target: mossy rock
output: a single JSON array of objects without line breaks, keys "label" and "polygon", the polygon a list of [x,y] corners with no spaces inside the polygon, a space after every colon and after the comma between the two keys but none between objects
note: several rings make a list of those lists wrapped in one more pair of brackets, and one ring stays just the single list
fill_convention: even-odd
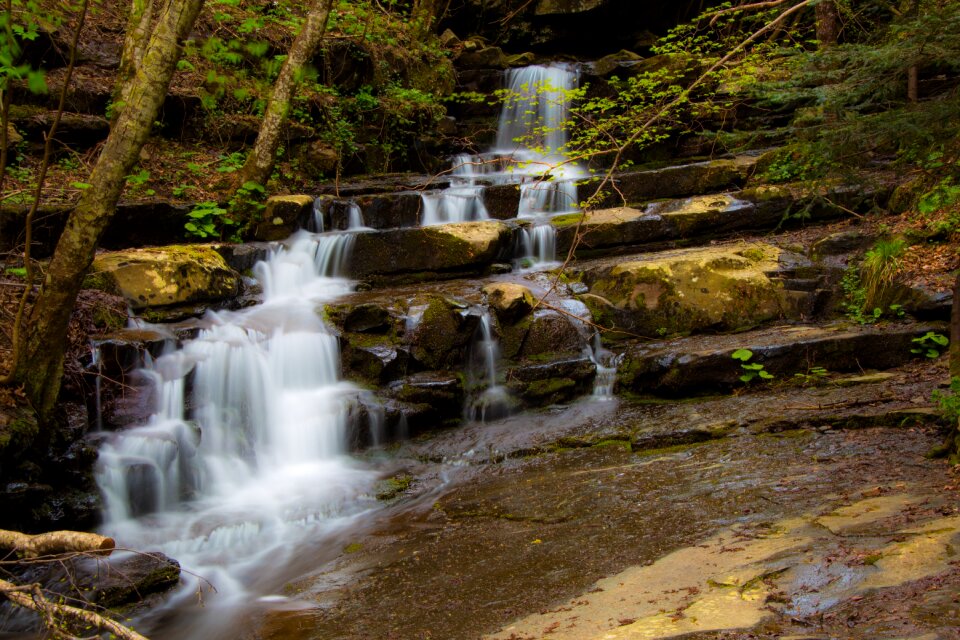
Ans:
[{"label": "mossy rock", "polygon": [[419,228],[395,229],[372,233],[357,234],[352,254],[350,272],[353,277],[362,278],[403,275],[410,279],[417,274],[423,274],[424,278],[435,277],[442,273],[460,274],[465,273],[478,273],[494,262],[500,261],[512,254],[513,235],[509,226],[497,221],[448,224]]},{"label": "mossy rock", "polygon": [[520,284],[508,282],[496,282],[484,286],[482,290],[489,304],[493,309],[501,323],[514,324],[530,312],[535,302],[534,297],[530,289]]},{"label": "mossy rock", "polygon": [[287,238],[308,219],[312,212],[314,197],[307,195],[280,195],[267,198],[266,207],[262,216],[262,220],[255,225],[252,232],[253,239],[259,241],[279,241]]},{"label": "mossy rock", "polygon": [[425,305],[419,321],[406,339],[414,358],[428,370],[455,368],[464,362],[464,349],[469,343],[478,324],[475,316],[464,316],[459,308],[442,296],[428,296],[414,300],[419,305]]},{"label": "mossy rock", "polygon": [[235,297],[240,292],[240,276],[227,265],[222,256],[211,245],[176,245],[162,248],[145,248],[103,253],[97,256],[84,283],[86,287],[103,290],[123,296],[136,311],[156,307],[191,305],[200,302],[219,302]]},{"label": "mossy rock", "polygon": [[782,249],[761,243],[701,248],[656,254],[636,260],[585,272],[584,279],[590,285],[590,294],[581,297],[598,323],[648,337],[706,331],[742,329],[779,318],[790,312],[781,283],[771,277],[781,271]]},{"label": "mossy rock", "polygon": [[551,359],[566,355],[579,354],[585,345],[584,337],[567,316],[552,310],[538,310],[532,319],[520,349],[519,356],[526,358],[534,358],[548,354]]}]

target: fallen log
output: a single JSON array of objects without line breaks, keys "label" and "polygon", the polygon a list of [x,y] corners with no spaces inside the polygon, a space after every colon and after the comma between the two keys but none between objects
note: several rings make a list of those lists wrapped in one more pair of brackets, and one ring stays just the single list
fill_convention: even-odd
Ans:
[{"label": "fallen log", "polygon": [[0,579],[0,597],[4,597],[13,604],[33,611],[39,614],[48,630],[57,638],[76,638],[60,629],[60,620],[82,628],[92,626],[109,632],[122,640],[148,640],[144,636],[113,620],[95,612],[49,601],[44,595],[37,584],[19,586],[4,580]]},{"label": "fallen log", "polygon": [[15,552],[26,558],[30,558],[67,553],[91,553],[97,555],[109,556],[116,546],[114,539],[99,534],[73,531],[56,531],[33,535],[7,530],[0,530],[0,550],[6,550]]}]

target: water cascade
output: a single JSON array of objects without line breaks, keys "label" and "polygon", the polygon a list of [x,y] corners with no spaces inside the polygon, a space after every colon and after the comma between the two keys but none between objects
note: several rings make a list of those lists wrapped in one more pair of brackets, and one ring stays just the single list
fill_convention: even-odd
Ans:
[{"label": "water cascade", "polygon": [[474,171],[475,159],[466,154],[455,157],[450,175],[450,188],[425,192],[421,196],[423,209],[422,222],[424,226],[456,222],[465,222],[490,219],[483,202],[483,187],[477,184],[478,175]]},{"label": "water cascade", "polygon": [[348,230],[353,231],[362,231],[371,230],[371,228],[366,226],[364,222],[362,210],[358,204],[352,201],[348,205]]},{"label": "water cascade", "polygon": [[[213,582],[219,592],[207,609],[246,603],[275,591],[265,567],[281,568],[291,561],[298,543],[313,541],[347,523],[370,503],[363,497],[373,482],[373,474],[346,456],[350,412],[358,405],[360,393],[355,386],[339,379],[339,343],[315,313],[316,303],[350,291],[343,275],[353,238],[351,233],[315,234],[299,232],[254,269],[264,288],[264,303],[245,311],[209,313],[207,329],[177,350],[157,358],[145,373],[155,381],[155,411],[147,424],[118,433],[101,448],[97,478],[106,502],[105,530],[127,547],[161,550],[179,560],[189,571]],[[196,582],[189,579],[175,601],[190,598],[196,592]],[[210,630],[224,628],[222,611],[209,619]],[[190,628],[194,638],[202,634],[199,628]]]},{"label": "water cascade", "polygon": [[423,193],[423,225],[486,219],[488,215],[483,203],[483,185],[518,184],[521,190],[517,217],[530,220],[518,253],[522,262],[541,266],[556,263],[556,232],[549,223],[550,217],[578,211],[577,181],[586,177],[587,173],[565,155],[568,136],[565,126],[569,116],[569,94],[577,86],[578,76],[574,70],[559,66],[533,66],[508,70],[506,79],[507,96],[500,113],[496,141],[491,151],[474,156],[460,155],[455,157],[452,164],[450,189]]},{"label": "water cascade", "polygon": [[482,390],[468,401],[467,410],[468,418],[484,422],[506,416],[510,410],[510,396],[508,390],[498,383],[497,362],[499,358],[499,344],[493,330],[493,323],[490,313],[486,308],[482,308],[479,313],[480,320],[477,338],[473,346],[470,370],[475,374],[480,374],[475,382]]}]

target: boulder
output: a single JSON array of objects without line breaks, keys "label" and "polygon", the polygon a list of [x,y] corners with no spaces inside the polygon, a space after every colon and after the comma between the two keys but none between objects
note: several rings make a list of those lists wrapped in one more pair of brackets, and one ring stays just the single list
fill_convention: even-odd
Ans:
[{"label": "boulder", "polygon": [[262,215],[262,220],[255,225],[252,231],[253,238],[257,241],[279,241],[287,238],[307,220],[312,214],[314,198],[308,195],[280,195],[267,198],[266,207]]},{"label": "boulder", "polygon": [[476,315],[463,313],[463,310],[442,296],[433,295],[416,299],[411,305],[411,310],[416,309],[417,318],[404,340],[409,345],[412,356],[423,368],[428,370],[459,367],[465,361],[465,350],[472,339],[479,323]]},{"label": "boulder", "polygon": [[122,295],[135,310],[199,303],[221,302],[236,296],[240,290],[240,276],[227,265],[221,255],[211,245],[180,245],[161,248],[147,248],[101,253],[95,259],[85,283],[89,288],[95,288]]},{"label": "boulder", "polygon": [[588,392],[596,375],[596,367],[590,359],[585,357],[574,357],[544,362],[527,362],[506,370],[506,384],[513,397],[518,398],[525,407],[538,407],[570,401]]},{"label": "boulder", "polygon": [[488,303],[494,310],[501,324],[512,324],[530,312],[535,301],[533,294],[527,287],[516,283],[506,282],[494,282],[483,287],[482,291],[487,298]]},{"label": "boulder", "polygon": [[314,140],[304,144],[301,150],[301,156],[305,169],[312,173],[321,175],[332,176],[335,174],[337,166],[339,162],[339,155],[334,147],[324,142],[318,140]]},{"label": "boulder", "polygon": [[519,355],[524,358],[534,358],[553,357],[581,353],[584,346],[584,339],[580,331],[567,316],[551,309],[540,309],[535,312],[520,348]]},{"label": "boulder", "polygon": [[477,222],[448,224],[421,228],[397,229],[372,233],[357,234],[351,258],[349,272],[353,277],[369,279],[414,280],[482,272],[491,263],[508,259],[512,252],[513,235],[510,226],[494,221]]},{"label": "boulder", "polygon": [[457,61],[458,66],[469,69],[489,68],[502,69],[509,66],[509,59],[499,47],[483,47],[473,51],[465,50],[460,56]]},{"label": "boulder", "polygon": [[759,243],[738,243],[728,245],[663,252],[627,262],[592,268],[582,273],[582,278],[590,287],[589,294],[581,298],[591,310],[597,323],[643,336],[711,331],[728,331],[742,329],[784,317],[790,310],[782,285],[773,276],[783,277],[786,263],[792,266],[803,262],[803,258],[770,245]]}]

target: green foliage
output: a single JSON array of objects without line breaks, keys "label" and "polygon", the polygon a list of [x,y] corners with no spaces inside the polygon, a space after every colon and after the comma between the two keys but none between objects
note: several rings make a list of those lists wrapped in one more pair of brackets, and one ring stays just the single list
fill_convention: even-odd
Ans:
[{"label": "green foliage", "polygon": [[39,37],[42,23],[47,29],[54,29],[61,21],[61,15],[52,12],[50,7],[43,5],[35,0],[10,0],[11,12],[0,12],[0,91],[7,91],[13,82],[20,81],[25,82],[27,89],[33,94],[42,94],[48,91],[43,70],[23,59],[24,44]]},{"label": "green foliage", "polygon": [[143,189],[151,177],[151,171],[138,167],[136,173],[126,176],[126,184],[131,193],[142,193],[147,196],[151,196],[155,195],[155,190],[149,188]]},{"label": "green foliage", "polygon": [[949,339],[944,335],[931,331],[929,331],[922,336],[913,339],[912,342],[916,343],[917,347],[911,349],[911,353],[923,356],[930,359],[935,359],[939,357],[949,345]]},{"label": "green foliage", "polygon": [[896,293],[893,289],[894,279],[902,269],[902,256],[908,244],[901,237],[887,240],[880,240],[865,254],[861,267],[861,279],[864,290],[864,305],[862,310],[880,308],[888,308],[894,301]]},{"label": "green foliage", "polygon": [[956,425],[960,419],[960,377],[953,376],[950,381],[949,392],[946,393],[936,389],[932,393],[932,400],[937,404],[940,411],[946,420],[952,424]]},{"label": "green foliage", "polygon": [[[188,236],[203,239],[223,239],[228,227],[236,226],[236,222],[227,215],[227,210],[219,206],[216,202],[208,201],[197,204],[187,216],[191,219],[183,225]],[[239,241],[236,231],[228,238],[232,241]]]},{"label": "green foliage", "polygon": [[814,366],[809,368],[807,372],[801,373],[799,372],[794,374],[794,380],[795,380],[804,386],[810,386],[819,384],[829,377],[829,371],[823,367],[818,366]]},{"label": "green foliage", "polygon": [[745,348],[735,350],[731,355],[732,358],[740,362],[740,366],[745,372],[739,378],[743,383],[748,383],[757,378],[764,380],[770,380],[774,379],[774,375],[765,370],[764,365],[756,362],[750,362],[754,355],[752,351]]}]

